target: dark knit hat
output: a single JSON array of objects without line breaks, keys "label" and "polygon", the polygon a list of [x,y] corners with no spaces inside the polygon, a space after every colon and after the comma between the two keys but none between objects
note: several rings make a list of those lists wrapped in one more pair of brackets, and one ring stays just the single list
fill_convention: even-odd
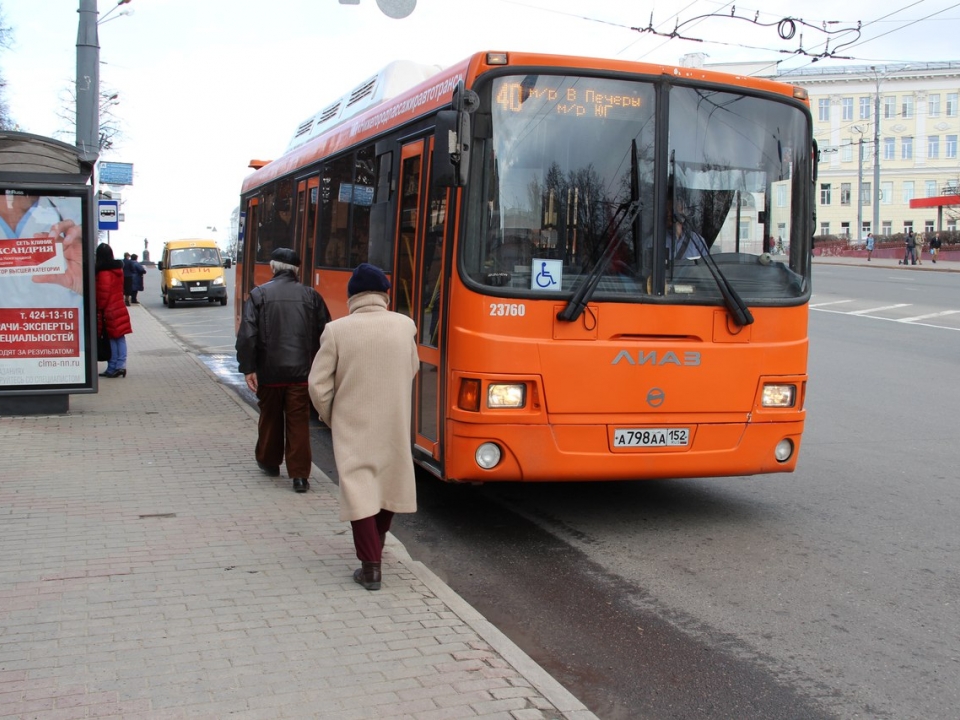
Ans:
[{"label": "dark knit hat", "polygon": [[381,269],[369,263],[361,263],[354,271],[351,278],[348,283],[347,289],[348,297],[364,292],[379,292],[384,293],[388,291],[391,286],[389,280]]},{"label": "dark knit hat", "polygon": [[293,249],[280,247],[272,251],[271,256],[271,260],[298,267],[301,265],[301,260],[297,253]]}]

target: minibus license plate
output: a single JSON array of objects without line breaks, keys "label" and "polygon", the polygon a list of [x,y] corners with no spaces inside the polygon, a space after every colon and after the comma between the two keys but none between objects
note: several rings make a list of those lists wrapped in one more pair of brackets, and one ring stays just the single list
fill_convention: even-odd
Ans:
[{"label": "minibus license plate", "polygon": [[689,428],[623,428],[614,430],[614,447],[669,447],[686,446],[689,442]]},{"label": "minibus license plate", "polygon": [[194,286],[190,288],[191,293],[192,292],[203,292],[205,291],[205,287],[201,286]]}]

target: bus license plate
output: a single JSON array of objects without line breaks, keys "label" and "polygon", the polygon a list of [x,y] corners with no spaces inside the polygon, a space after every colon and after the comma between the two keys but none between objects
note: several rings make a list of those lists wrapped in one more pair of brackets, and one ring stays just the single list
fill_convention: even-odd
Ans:
[{"label": "bus license plate", "polygon": [[685,446],[689,444],[689,428],[620,428],[614,430],[614,447],[672,447]]},{"label": "bus license plate", "polygon": [[192,292],[203,292],[207,289],[206,288],[202,286],[194,286],[190,288],[191,293]]}]

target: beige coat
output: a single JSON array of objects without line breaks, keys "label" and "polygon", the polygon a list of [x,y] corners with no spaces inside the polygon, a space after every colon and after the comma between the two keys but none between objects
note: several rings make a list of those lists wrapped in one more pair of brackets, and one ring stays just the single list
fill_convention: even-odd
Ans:
[{"label": "beige coat", "polygon": [[321,347],[314,360],[308,381],[310,396],[321,418],[331,429],[340,489],[340,519],[344,521],[361,519],[375,515],[382,509],[403,513],[416,511],[416,492],[412,451],[411,422],[412,383],[419,366],[415,337],[416,325],[409,317],[388,310],[387,294],[365,291],[348,300],[350,314],[327,324],[321,338]]}]

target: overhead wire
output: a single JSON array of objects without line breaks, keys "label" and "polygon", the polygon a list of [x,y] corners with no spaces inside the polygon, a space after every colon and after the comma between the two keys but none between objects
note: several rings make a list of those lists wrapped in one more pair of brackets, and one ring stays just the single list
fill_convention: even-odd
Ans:
[{"label": "overhead wire", "polygon": [[[628,26],[622,23],[540,6],[517,0],[500,0],[506,3],[630,30],[635,32],[656,34],[667,38],[634,58],[641,60],[665,46],[673,39],[714,45],[772,52],[811,58],[807,64],[794,69],[799,69],[824,59],[861,59],[851,56],[837,54],[841,48],[859,47],[878,39],[895,33],[918,23],[927,21],[960,6],[960,2],[914,20],[906,21],[894,28],[869,38],[863,38],[863,29],[887,20],[915,6],[923,4],[927,0],[916,0],[869,22],[851,21],[847,27],[828,29],[829,25],[839,25],[841,21],[830,20],[813,23],[794,16],[780,16],[760,10],[746,9],[754,13],[753,19],[737,15],[733,1],[711,3],[707,0],[692,0],[661,22],[654,24],[652,12],[647,27]],[[679,29],[688,26],[694,26],[710,18],[727,19],[733,18],[762,27],[777,26],[779,36],[786,41],[796,36],[797,27],[805,27],[828,36],[825,41],[814,43],[810,48],[823,50],[814,52],[803,47],[803,34],[800,35],[800,45],[794,50],[680,35]],[[683,13],[701,1],[718,7],[715,11],[694,17],[681,23],[679,19]],[[830,41],[855,32],[858,37],[830,48]],[[639,38],[619,50],[616,54],[621,56],[638,42]],[[662,28],[673,20],[674,30],[666,33]],[[777,19],[767,22],[760,22],[761,14]],[[725,12],[730,7],[730,14]]]}]

